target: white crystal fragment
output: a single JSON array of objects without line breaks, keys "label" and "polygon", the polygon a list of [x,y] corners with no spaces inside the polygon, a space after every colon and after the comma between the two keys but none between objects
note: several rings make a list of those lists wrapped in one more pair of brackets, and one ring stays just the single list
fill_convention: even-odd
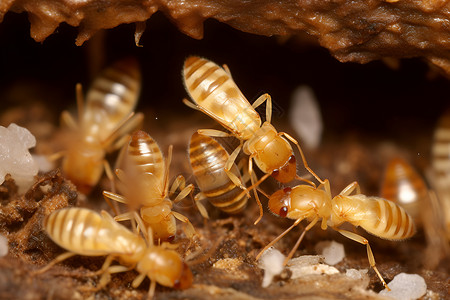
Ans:
[{"label": "white crystal fragment", "polygon": [[37,164],[40,172],[46,173],[54,169],[55,169],[55,163],[47,158],[49,157],[44,155],[33,154],[32,157]]},{"label": "white crystal fragment", "polygon": [[324,259],[322,256],[316,256],[306,255],[295,258],[291,259],[287,264],[288,268],[291,270],[292,274],[291,279],[294,279],[308,275],[320,275],[324,274],[329,275],[337,274],[340,272],[336,268],[322,263]]},{"label": "white crystal fragment", "polygon": [[265,288],[270,285],[272,281],[274,276],[279,275],[284,269],[283,262],[284,264],[285,257],[282,253],[273,247],[268,248],[262,255],[259,261],[259,267],[264,270],[264,275],[262,283],[262,287]]},{"label": "white crystal fragment", "polygon": [[8,241],[6,237],[2,235],[0,235],[0,257],[2,257],[8,254]]},{"label": "white crystal fragment", "polygon": [[342,261],[345,256],[345,252],[343,244],[338,243],[334,241],[323,241],[316,244],[315,248],[316,252],[324,257],[324,261],[325,263],[330,265],[334,265]]},{"label": "white crystal fragment", "polygon": [[379,295],[387,296],[397,300],[412,300],[417,299],[421,297],[425,294],[427,290],[427,286],[424,279],[420,276],[416,274],[412,274],[400,273],[394,277],[392,281],[388,283],[388,287],[392,290],[390,291],[385,290],[380,291]]},{"label": "white crystal fragment", "polygon": [[320,145],[323,128],[323,124],[319,105],[313,90],[308,86],[301,85],[293,93],[291,99],[291,105],[289,117],[291,125],[296,133],[301,139],[302,146],[304,145],[310,149],[315,149]]},{"label": "white crystal fragment", "polygon": [[13,123],[12,123],[6,128],[0,125],[0,185],[4,182],[5,175],[10,174],[19,188],[19,192],[23,193],[30,187],[34,180],[34,176],[38,173],[38,165],[33,159],[28,149],[34,147],[36,144],[36,139],[28,130]]}]

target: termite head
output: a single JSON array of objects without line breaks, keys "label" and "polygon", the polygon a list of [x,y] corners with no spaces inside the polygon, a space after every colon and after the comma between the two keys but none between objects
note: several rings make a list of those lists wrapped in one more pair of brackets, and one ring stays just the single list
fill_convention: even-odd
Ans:
[{"label": "termite head", "polygon": [[183,262],[182,269],[178,277],[179,278],[175,280],[174,284],[174,288],[177,289],[185,289],[189,288],[192,284],[193,280],[193,276],[191,271],[188,266],[185,262]]},{"label": "termite head", "polygon": [[291,155],[284,165],[279,168],[274,170],[271,175],[278,181],[284,183],[290,182],[291,181],[295,178],[296,174],[296,159],[294,155]]},{"label": "termite head", "polygon": [[98,182],[103,172],[103,161],[105,154],[102,146],[96,143],[80,142],[71,146],[64,158],[62,165],[63,172],[67,178],[73,182],[77,187],[79,191],[87,195]]},{"label": "termite head", "polygon": [[291,207],[291,200],[290,196],[292,189],[288,187],[277,191],[269,197],[269,203],[268,201],[269,210],[273,213],[281,217],[286,217]]},{"label": "termite head", "polygon": [[325,217],[329,212],[330,200],[325,191],[308,185],[299,185],[293,188],[285,188],[276,192],[269,197],[269,208],[273,213],[283,217],[287,217],[293,219],[298,219],[311,218],[318,215],[318,216]]},{"label": "termite head", "polygon": [[164,249],[163,247],[152,247],[137,264],[137,268],[138,272],[145,274],[152,280],[154,280],[164,286],[179,289],[185,289],[191,287],[193,280],[193,276],[191,271],[185,262],[180,257],[176,251]]}]

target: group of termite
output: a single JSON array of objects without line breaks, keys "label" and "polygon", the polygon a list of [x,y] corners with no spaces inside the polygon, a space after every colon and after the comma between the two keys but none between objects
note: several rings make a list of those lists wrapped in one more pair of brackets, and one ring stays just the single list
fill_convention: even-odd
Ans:
[{"label": "group of termite", "polygon": [[[329,181],[321,178],[309,167],[299,143],[289,134],[277,131],[271,123],[272,103],[269,94],[262,95],[251,105],[235,84],[227,65],[221,67],[208,59],[192,56],[185,60],[182,76],[186,90],[192,101],[182,100],[186,105],[207,115],[223,126],[226,130],[201,129],[192,135],[189,146],[189,158],[198,189],[192,184],[187,185],[183,176],[179,176],[169,185],[169,171],[172,155],[171,145],[165,158],[156,141],[143,130],[135,131],[143,123],[143,114],[134,112],[140,90],[141,77],[137,61],[128,59],[117,62],[96,77],[84,100],[81,84],[77,86],[78,121],[67,112],[62,113],[62,124],[76,136],[66,150],[55,156],[62,156],[62,170],[66,177],[74,183],[81,192],[87,194],[99,181],[105,171],[112,182],[112,191],[104,191],[103,195],[114,213],[114,217],[104,210],[100,213],[84,208],[67,208],[55,211],[45,218],[43,228],[54,242],[68,251],[37,272],[42,273],[55,264],[75,255],[94,256],[106,256],[106,260],[97,274],[101,276],[97,288],[101,289],[109,283],[112,274],[134,269],[140,274],[132,281],[132,287],[138,287],[147,276],[150,281],[148,297],[152,299],[157,284],[178,289],[186,289],[192,285],[193,276],[188,266],[175,250],[176,245],[170,243],[177,233],[176,219],[183,222],[184,232],[189,239],[197,233],[188,218],[172,209],[173,204],[191,196],[204,219],[209,217],[202,200],[206,199],[214,206],[231,215],[244,210],[252,192],[261,212],[254,224],[263,218],[263,208],[258,193],[268,198],[268,209],[276,215],[294,220],[292,225],[261,250],[256,259],[306,218],[308,223],[285,260],[285,264],[295,253],[306,233],[318,222],[324,231],[328,226],[350,239],[366,246],[370,265],[386,288],[387,284],[378,270],[368,240],[359,234],[339,228],[345,222],[361,227],[371,234],[389,240],[403,240],[412,237],[416,231],[412,217],[399,205],[383,198],[362,195],[357,181],[353,182],[332,198]],[[266,194],[259,185],[270,176],[283,185],[297,179],[301,183],[293,187],[284,187],[270,195]],[[233,137],[239,140],[239,144],[230,154],[215,138]],[[295,145],[305,168],[310,175],[302,177],[297,174],[297,159],[291,144]],[[105,154],[120,149],[114,171],[105,160]],[[255,109],[264,103],[266,108],[264,124]],[[128,207],[127,212],[121,213],[117,203],[125,203]],[[259,179],[254,170],[254,163],[263,174]],[[131,229],[121,224],[122,221],[131,221]],[[245,154],[244,158],[237,161],[241,151]]]}]

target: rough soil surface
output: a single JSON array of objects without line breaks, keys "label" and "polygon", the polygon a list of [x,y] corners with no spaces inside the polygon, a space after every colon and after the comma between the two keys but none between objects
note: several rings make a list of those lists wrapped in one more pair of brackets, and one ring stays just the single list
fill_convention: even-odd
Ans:
[{"label": "rough soil surface", "polygon": [[[175,241],[181,246],[177,249],[188,263],[194,275],[194,284],[189,290],[177,291],[158,286],[155,299],[270,299],[277,298],[294,299],[384,299],[375,293],[383,288],[372,269],[360,279],[353,279],[344,275],[347,269],[369,269],[365,247],[344,238],[331,230],[324,232],[318,226],[308,234],[295,256],[316,254],[314,248],[317,243],[324,240],[335,240],[345,245],[346,258],[335,266],[341,273],[333,275],[310,275],[290,280],[291,273],[287,271],[276,277],[268,288],[261,288],[263,273],[254,258],[264,246],[291,224],[290,220],[281,220],[266,211],[261,223],[252,225],[259,211],[252,199],[243,214],[230,217],[206,204],[212,220],[205,222],[188,199],[175,206],[176,210],[189,217],[197,230],[199,236],[193,244],[184,237],[180,226],[179,234]],[[10,250],[7,256],[0,258],[0,298],[5,299],[145,299],[149,284],[148,279],[136,290],[129,285],[137,274],[133,271],[114,275],[110,284],[104,289],[97,291],[95,287],[99,278],[93,274],[102,264],[105,258],[76,256],[51,268],[48,272],[36,276],[33,272],[44,266],[63,251],[50,240],[42,230],[41,224],[44,216],[56,209],[76,204],[77,195],[74,186],[68,182],[56,170],[39,176],[35,185],[24,195],[17,195],[14,183],[10,178],[1,186],[0,233],[8,237]],[[424,277],[428,285],[429,295],[423,299],[445,299],[449,286],[449,259],[445,259],[434,269],[423,268],[425,243],[422,231],[409,241],[396,243],[381,240],[361,231],[360,233],[369,239],[375,254],[378,268],[388,283],[399,272],[415,273]],[[375,149],[356,142],[348,142],[346,150],[336,152],[330,144],[323,149],[330,149],[321,153],[324,157],[334,152],[334,157],[341,162],[350,152],[354,160],[348,160],[346,176],[356,178],[360,172],[366,174],[359,183],[368,190],[378,176],[376,157],[382,157],[387,155],[383,147]],[[172,170],[172,174],[184,173],[189,178],[185,151],[181,145],[197,127],[191,126],[187,129],[183,122],[175,122],[171,126],[185,128],[162,138],[157,134],[162,149],[177,135],[184,135],[176,139]],[[101,189],[109,189],[109,182],[104,179],[100,188],[87,198],[79,196],[77,205],[100,209],[109,209],[99,195]],[[275,245],[285,255],[294,244],[301,228],[295,230]],[[333,171],[328,178],[338,186],[346,185],[338,180],[339,172]],[[270,193],[277,185],[270,181],[262,187]],[[326,163],[316,171],[335,170]],[[312,160],[321,159],[313,155]],[[155,132],[160,132],[153,126]]]},{"label": "rough soil surface", "polygon": [[26,12],[31,24],[30,34],[38,42],[43,41],[63,23],[80,28],[76,43],[81,45],[100,29],[107,29],[128,23],[137,23],[136,34],[137,43],[145,28],[145,21],[159,10],[176,25],[181,32],[198,39],[203,38],[203,22],[208,19],[215,19],[242,31],[265,36],[290,36],[306,33],[317,38],[320,44],[327,49],[340,61],[365,63],[384,58],[422,57],[450,74],[450,2],[443,0],[402,0],[398,1],[369,0],[349,1],[345,0],[331,1],[248,1],[244,2],[235,0],[223,1],[202,0],[180,1],[155,0],[149,1],[77,1],[73,0],[59,1],[8,0],[0,3],[0,22],[8,11],[19,13]]}]

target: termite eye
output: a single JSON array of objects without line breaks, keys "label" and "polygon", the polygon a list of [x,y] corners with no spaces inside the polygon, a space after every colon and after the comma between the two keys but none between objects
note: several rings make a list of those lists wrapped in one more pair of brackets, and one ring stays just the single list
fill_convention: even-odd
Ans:
[{"label": "termite eye", "polygon": [[276,178],[278,177],[276,176],[278,176],[280,171],[277,169],[273,170],[273,171],[271,175]]},{"label": "termite eye", "polygon": [[291,155],[289,159],[289,163],[294,164],[296,163],[296,159],[294,155]]},{"label": "termite eye", "polygon": [[172,242],[175,238],[175,236],[174,235],[170,235],[169,237],[168,235],[167,242]]},{"label": "termite eye", "polygon": [[178,279],[174,281],[174,283],[173,287],[176,289],[180,289],[181,285],[180,279],[179,281]]},{"label": "termite eye", "polygon": [[286,217],[288,213],[291,206],[291,201],[290,197],[291,191],[292,189],[288,187],[285,188],[277,191],[269,197],[269,203],[268,201],[269,210],[273,213],[281,217]]},{"label": "termite eye", "polygon": [[284,206],[280,209],[279,214],[279,216],[284,218],[285,217],[287,216],[288,211],[288,207]]}]

